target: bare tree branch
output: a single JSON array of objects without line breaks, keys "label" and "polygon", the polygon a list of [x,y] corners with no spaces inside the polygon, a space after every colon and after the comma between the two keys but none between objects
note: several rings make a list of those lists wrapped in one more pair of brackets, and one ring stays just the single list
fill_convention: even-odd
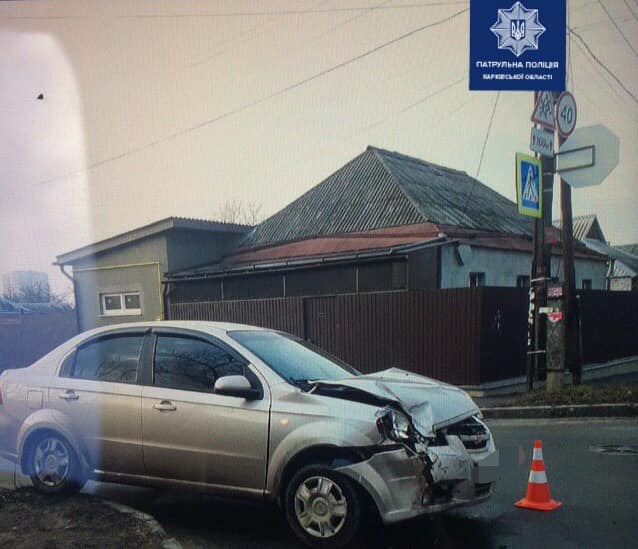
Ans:
[{"label": "bare tree branch", "polygon": [[254,201],[227,200],[218,208],[216,217],[221,221],[227,223],[231,223],[251,225],[255,225],[263,220],[262,209],[262,204]]}]

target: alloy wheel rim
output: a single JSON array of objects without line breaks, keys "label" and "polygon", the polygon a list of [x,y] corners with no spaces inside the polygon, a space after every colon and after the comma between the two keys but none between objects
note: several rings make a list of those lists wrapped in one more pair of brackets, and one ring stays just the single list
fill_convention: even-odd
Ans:
[{"label": "alloy wheel rim", "polygon": [[296,517],[303,530],[315,538],[329,538],[334,536],[342,529],[347,517],[347,501],[341,489],[335,481],[326,477],[314,476],[303,481],[296,490],[294,503]]},{"label": "alloy wheel rim", "polygon": [[70,467],[70,461],[68,452],[66,446],[60,439],[53,437],[48,437],[43,439],[37,444],[34,454],[34,465],[35,473],[39,481],[46,486],[54,488],[59,486],[68,478]]}]

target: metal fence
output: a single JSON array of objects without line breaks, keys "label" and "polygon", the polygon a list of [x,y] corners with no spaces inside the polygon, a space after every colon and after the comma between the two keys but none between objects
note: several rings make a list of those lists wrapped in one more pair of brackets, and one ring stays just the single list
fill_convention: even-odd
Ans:
[{"label": "metal fence", "polygon": [[77,324],[75,311],[51,311],[44,313],[0,313],[0,371],[7,369],[28,366],[63,342],[77,334]]},{"label": "metal fence", "polygon": [[279,329],[309,340],[366,373],[392,367],[398,367],[458,384],[474,384],[494,379],[522,375],[524,368],[526,313],[526,293],[518,289],[504,288],[464,288],[432,291],[410,291],[343,295],[339,296],[170,304],[170,317],[176,319],[198,319],[237,322]]},{"label": "metal fence", "polygon": [[580,342],[583,364],[600,363],[624,357],[638,355],[638,292],[610,291],[581,291],[578,296]]},{"label": "metal fence", "polygon": [[[377,371],[390,367],[398,367],[461,385],[470,385],[522,376],[525,372],[528,295],[526,290],[517,288],[483,287],[425,291],[408,291],[315,297],[170,304],[170,318],[213,320],[245,323],[282,330],[309,340],[365,372]],[[601,292],[581,292],[580,299],[583,363],[603,362],[620,357],[638,355],[638,295],[621,292]]]}]

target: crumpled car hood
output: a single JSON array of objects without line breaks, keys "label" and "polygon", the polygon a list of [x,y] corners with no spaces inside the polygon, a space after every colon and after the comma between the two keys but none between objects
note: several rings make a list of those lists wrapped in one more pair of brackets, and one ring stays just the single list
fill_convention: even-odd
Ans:
[{"label": "crumpled car hood", "polygon": [[479,413],[479,408],[465,391],[451,385],[397,368],[391,368],[380,372],[335,381],[325,380],[318,380],[319,384],[350,387],[386,400],[398,402],[406,413],[411,416],[416,428],[425,436],[432,436],[436,430]]}]

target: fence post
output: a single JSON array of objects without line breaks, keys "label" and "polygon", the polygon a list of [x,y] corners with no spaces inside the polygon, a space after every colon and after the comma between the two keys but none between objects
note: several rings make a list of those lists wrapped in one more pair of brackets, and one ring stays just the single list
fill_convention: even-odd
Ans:
[{"label": "fence post", "polygon": [[20,368],[24,367],[24,356],[23,333],[23,319],[24,311],[20,310],[18,321],[18,339],[19,355],[18,353],[19,360],[18,367]]}]

